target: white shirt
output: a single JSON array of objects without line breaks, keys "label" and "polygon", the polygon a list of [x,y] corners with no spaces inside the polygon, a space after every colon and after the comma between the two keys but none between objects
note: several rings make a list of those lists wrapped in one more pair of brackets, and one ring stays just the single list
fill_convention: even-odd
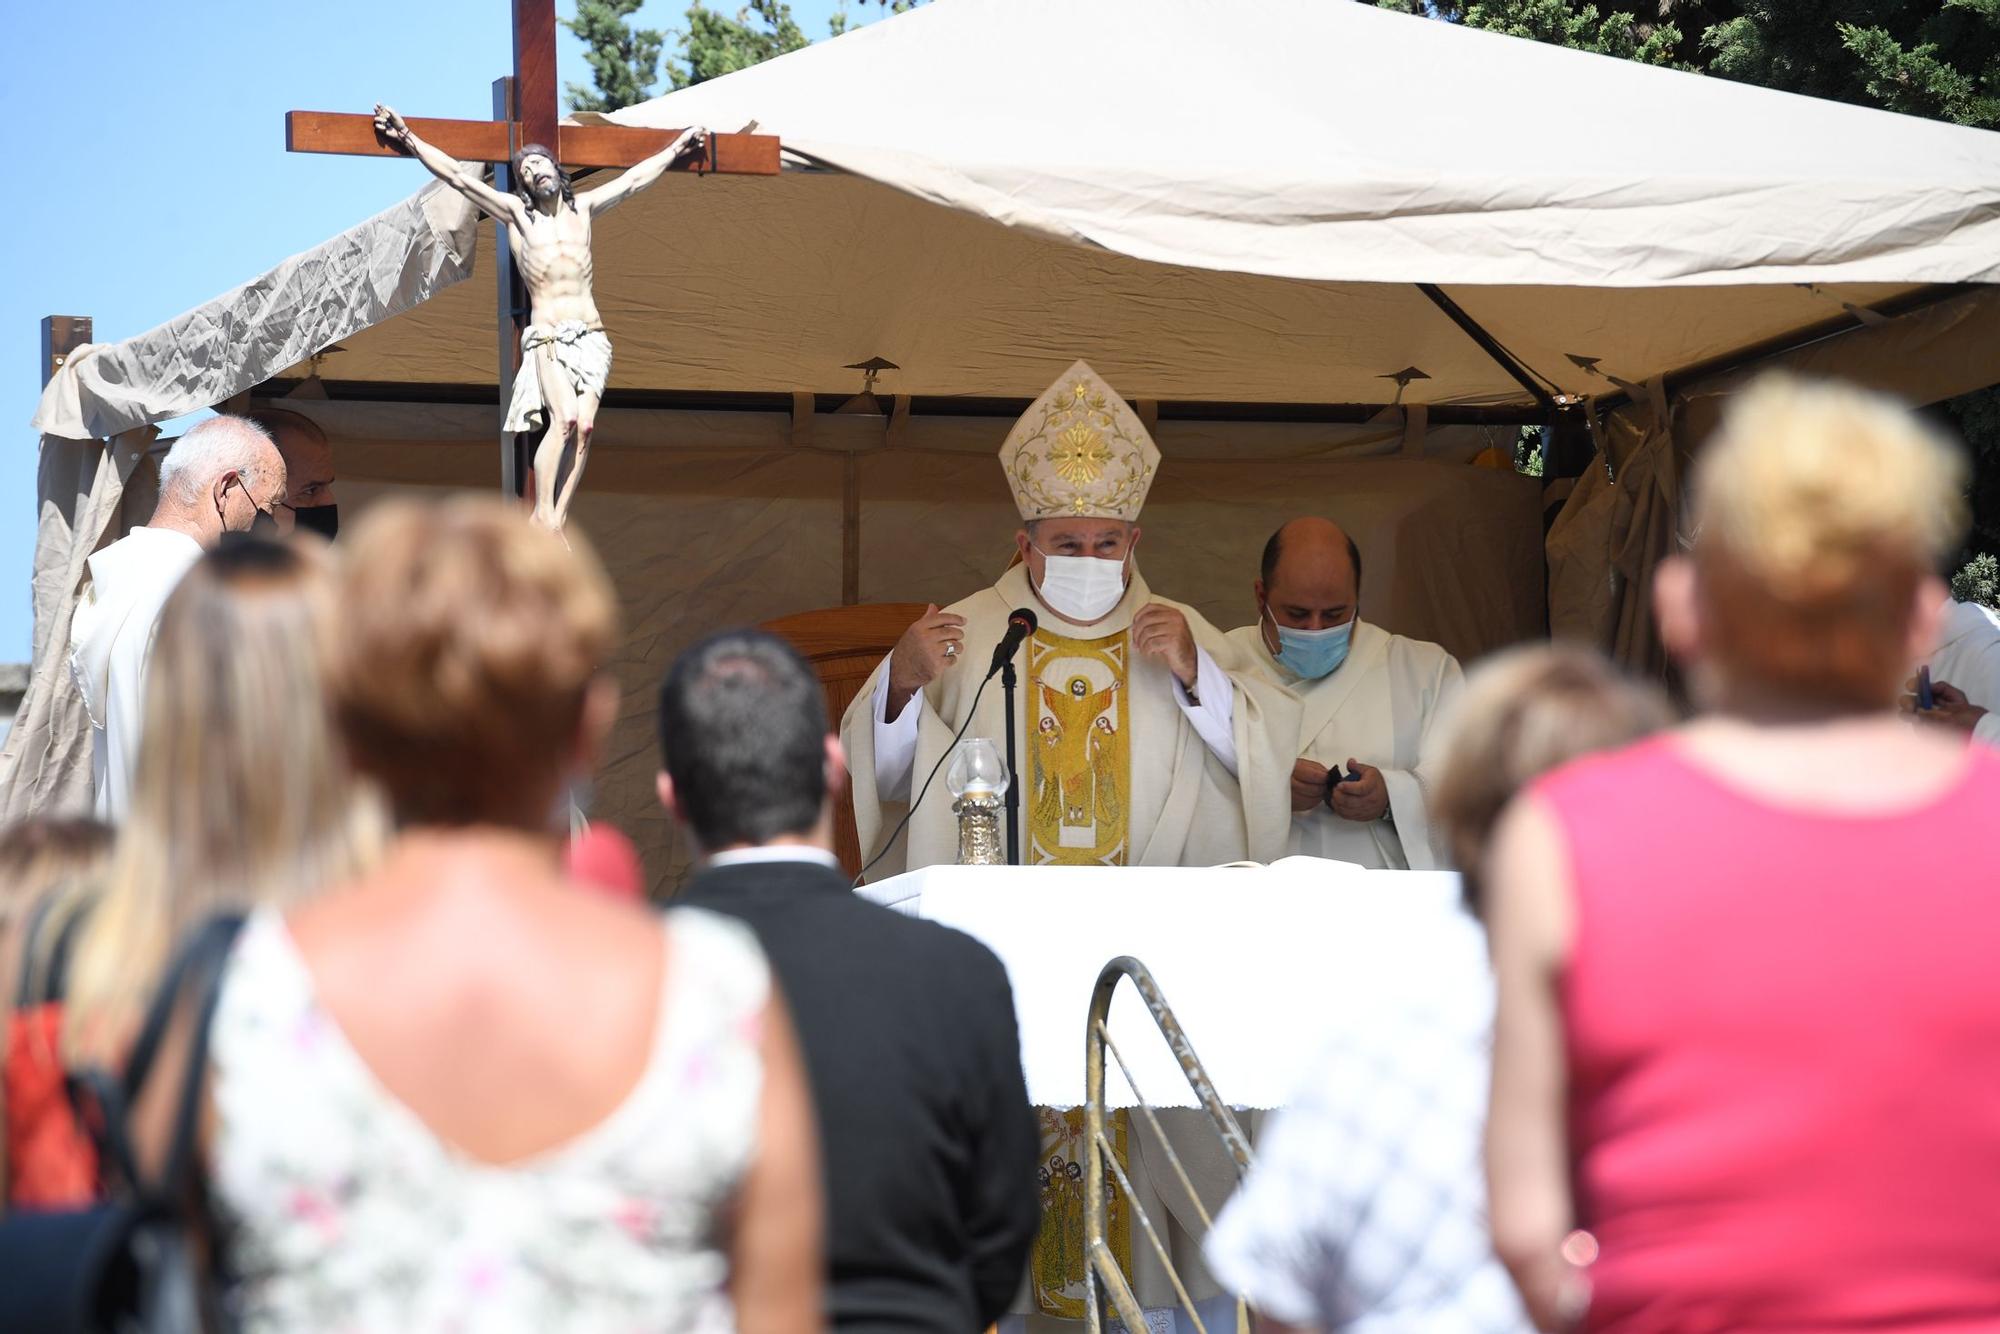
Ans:
[{"label": "white shirt", "polygon": [[[1176,701],[1198,734],[1234,778],[1238,773],[1238,755],[1233,736],[1233,685],[1216,661],[1197,643],[1196,703],[1176,678],[1173,687]],[[890,689],[886,658],[874,697],[874,760],[879,798],[885,801],[909,801],[918,737],[918,699],[913,696],[894,722],[885,720]]]},{"label": "white shirt", "polygon": [[1276,1114],[1257,1147],[1256,1164],[1207,1237],[1203,1254],[1213,1275],[1260,1311],[1286,1323],[1365,1334],[1526,1334],[1530,1327],[1515,1289],[1493,1254],[1487,1223],[1482,1141],[1490,1074],[1493,986],[1481,928],[1462,908],[1441,902],[1399,917],[1380,943],[1366,1005],[1336,1007],[1325,1017],[1332,1025],[1304,1087]]},{"label": "white shirt", "polygon": [[1961,690],[1972,705],[1988,710],[1973,732],[1976,739],[1987,744],[2000,745],[2000,614],[1977,604],[1948,601],[1939,646],[1928,662],[1933,682],[1945,682]]},{"label": "white shirt", "polygon": [[705,865],[712,868],[744,864],[796,862],[820,864],[835,870],[841,869],[838,858],[830,851],[815,846],[800,844],[775,844],[734,849],[716,853],[706,859]]}]

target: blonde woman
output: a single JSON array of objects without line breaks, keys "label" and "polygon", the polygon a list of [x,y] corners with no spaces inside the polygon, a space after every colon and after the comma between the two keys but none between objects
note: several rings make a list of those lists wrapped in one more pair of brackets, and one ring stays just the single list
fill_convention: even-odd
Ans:
[{"label": "blonde woman", "polygon": [[[379,866],[305,905],[268,904],[245,927],[230,961],[210,1036],[210,1131],[201,1147],[213,1204],[225,1222],[245,1330],[605,1329],[793,1334],[821,1327],[820,1188],[810,1103],[789,1019],[753,937],[740,925],[691,908],[660,916],[580,890],[561,870],[555,813],[568,786],[593,768],[618,698],[604,669],[616,628],[610,584],[578,536],[574,552],[494,499],[467,497],[436,506],[385,503],[354,527],[341,579],[343,623],[329,682],[340,730],[357,767],[383,785],[399,831]],[[147,1088],[141,1154],[163,1157],[170,1080]]]},{"label": "blonde woman", "polygon": [[1486,867],[1498,1003],[1487,1153],[1495,1244],[1540,1325],[1623,1331],[1970,1330],[1999,1326],[2000,1116],[1991,1074],[2000,1063],[2000,847],[1990,828],[2000,801],[2000,755],[1898,720],[1898,688],[1934,644],[1944,589],[1934,573],[1963,524],[1961,458],[1908,412],[1864,391],[1774,378],[1746,391],[1698,460],[1695,550],[1658,571],[1655,602],[1665,644],[1683,663],[1705,717],[1611,755],[1581,760],[1540,781],[1502,817]]},{"label": "blonde woman", "polygon": [[379,802],[353,778],[332,732],[325,700],[323,665],[331,633],[330,552],[322,545],[284,545],[247,537],[230,539],[191,567],[162,612],[146,678],[146,709],[130,812],[120,829],[104,887],[77,939],[64,1008],[65,1052],[71,1064],[119,1065],[175,943],[188,926],[219,907],[296,902],[371,865],[386,832]]}]

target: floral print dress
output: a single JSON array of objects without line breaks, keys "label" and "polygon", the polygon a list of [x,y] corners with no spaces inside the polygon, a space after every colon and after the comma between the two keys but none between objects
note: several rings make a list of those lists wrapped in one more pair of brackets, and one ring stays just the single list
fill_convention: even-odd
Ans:
[{"label": "floral print dress", "polygon": [[747,929],[713,914],[680,908],[664,919],[671,942],[649,1063],[636,1086],[608,1117],[580,1135],[527,1161],[497,1166],[470,1159],[438,1138],[379,1082],[314,996],[312,979],[279,913],[267,909],[248,922],[230,964],[212,1033],[212,1094],[217,1117],[210,1188],[223,1226],[237,1309],[246,1331],[726,1331],[733,1328],[721,1219],[753,1156],[761,1087],[760,1028],[771,985],[766,963]]}]

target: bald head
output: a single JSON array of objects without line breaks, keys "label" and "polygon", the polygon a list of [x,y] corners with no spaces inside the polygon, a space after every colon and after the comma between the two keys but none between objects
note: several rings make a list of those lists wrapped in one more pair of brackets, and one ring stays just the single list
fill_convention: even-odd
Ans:
[{"label": "bald head", "polygon": [[284,462],[287,476],[287,508],[278,512],[281,531],[290,532],[297,511],[322,509],[337,503],[334,493],[335,473],[332,447],[318,423],[300,413],[283,408],[261,407],[246,413],[244,418],[264,428],[273,439]]},{"label": "bald head", "polygon": [[1344,530],[1329,520],[1308,516],[1291,521],[1274,532],[1264,548],[1260,576],[1255,585],[1256,597],[1278,625],[1305,630],[1326,629],[1352,620],[1358,601],[1361,564],[1358,547]]}]

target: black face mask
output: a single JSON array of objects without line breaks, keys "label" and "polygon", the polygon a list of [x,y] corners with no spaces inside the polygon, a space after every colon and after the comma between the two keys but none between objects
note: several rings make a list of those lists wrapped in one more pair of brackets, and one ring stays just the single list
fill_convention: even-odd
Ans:
[{"label": "black face mask", "polygon": [[294,510],[295,523],[298,528],[314,532],[331,541],[336,538],[338,526],[338,504],[321,505]]}]

